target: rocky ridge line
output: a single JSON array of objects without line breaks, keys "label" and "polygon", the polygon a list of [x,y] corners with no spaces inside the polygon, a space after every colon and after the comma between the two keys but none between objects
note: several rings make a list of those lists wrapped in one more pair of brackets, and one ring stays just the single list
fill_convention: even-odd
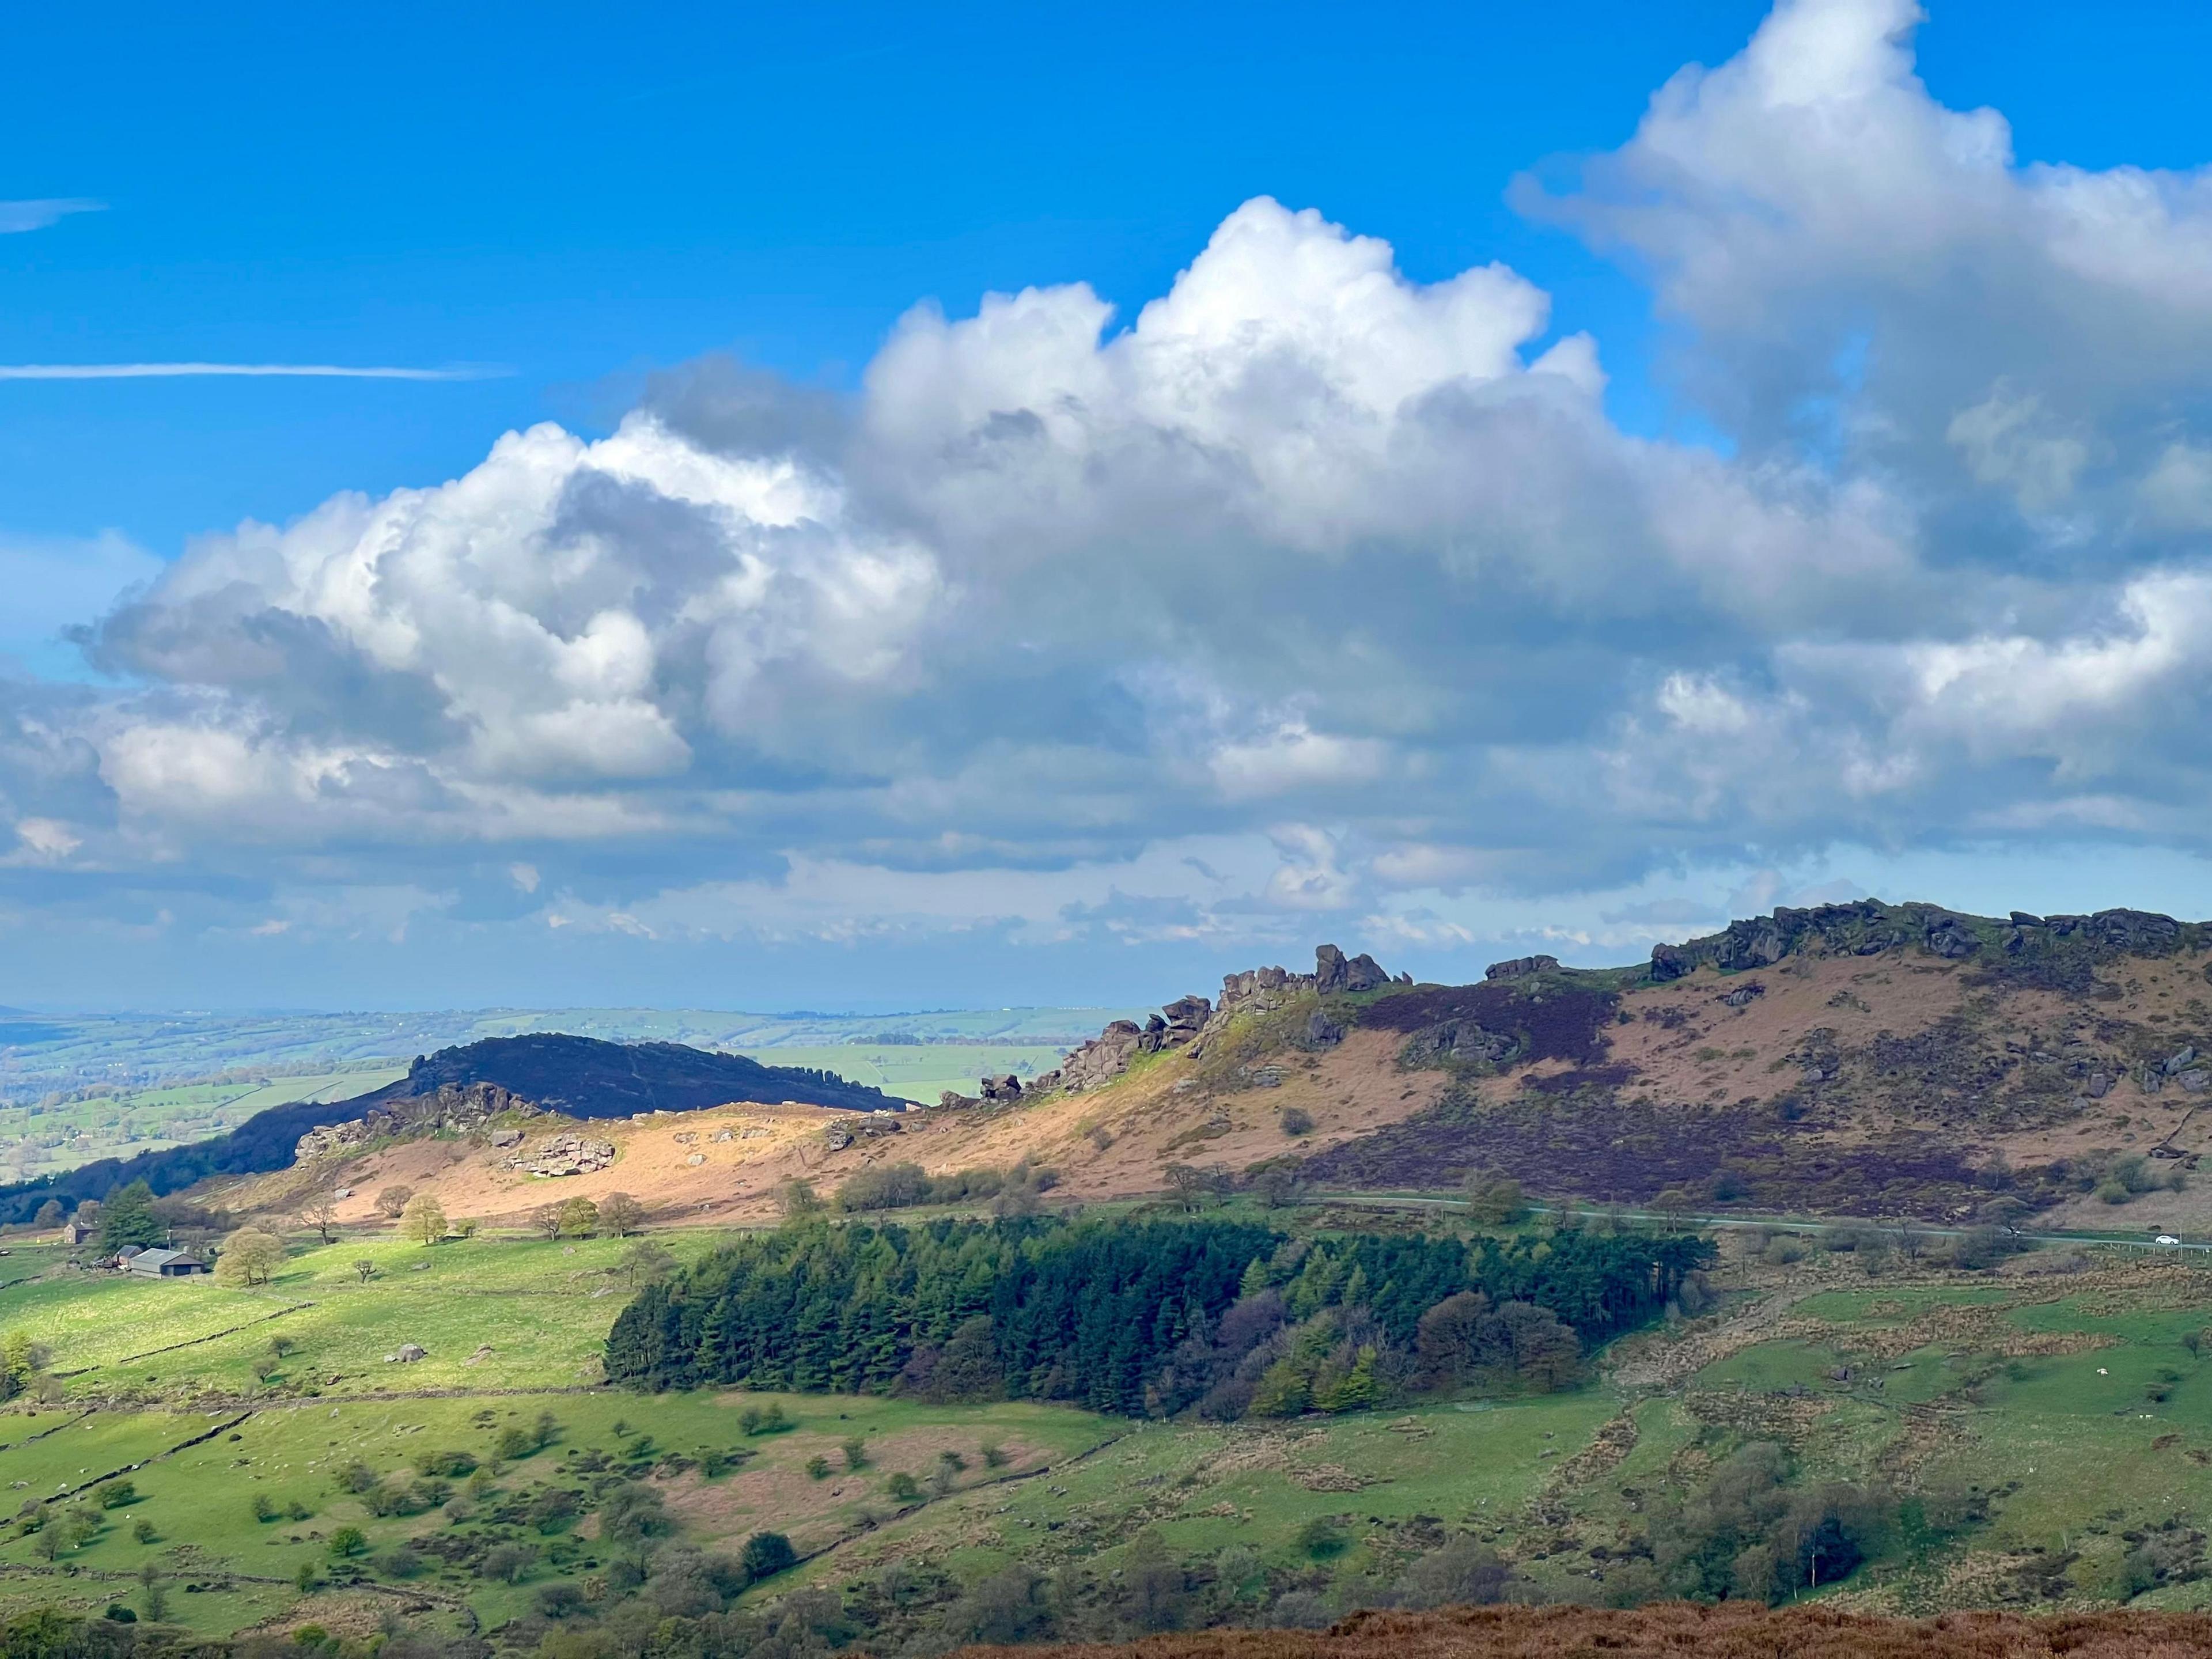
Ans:
[{"label": "rocky ridge line", "polygon": [[2039,915],[2015,909],[2003,921],[1971,915],[1921,902],[1893,905],[1867,899],[1799,908],[1779,906],[1769,915],[1733,921],[1719,933],[1652,948],[1649,974],[1652,982],[1669,982],[1708,964],[1727,973],[1770,966],[1795,953],[1870,956],[1916,943],[1945,960],[1960,960],[1984,956],[2016,970],[2044,964],[2058,973],[2128,954],[2154,957],[2212,943],[2212,923],[2183,923],[2164,914],[2117,908],[2087,915]]},{"label": "rocky ridge line", "polygon": [[[1304,993],[1348,994],[1373,990],[1391,983],[1412,985],[1411,975],[1391,975],[1365,952],[1349,958],[1333,943],[1317,946],[1315,972],[1295,974],[1276,965],[1225,975],[1218,1002],[1194,993],[1165,1005],[1141,1026],[1132,1020],[1117,1020],[1064,1057],[1060,1066],[1036,1077],[1026,1087],[1012,1074],[982,1079],[979,1098],[945,1092],[939,1103],[947,1108],[970,1106],[987,1101],[1010,1101],[1057,1091],[1078,1093],[1094,1089],[1126,1073],[1138,1055],[1186,1047],[1196,1057],[1241,1013],[1273,1012]],[[1316,1011],[1308,1036],[1317,1047],[1340,1040],[1343,1030],[1323,1012]]]}]

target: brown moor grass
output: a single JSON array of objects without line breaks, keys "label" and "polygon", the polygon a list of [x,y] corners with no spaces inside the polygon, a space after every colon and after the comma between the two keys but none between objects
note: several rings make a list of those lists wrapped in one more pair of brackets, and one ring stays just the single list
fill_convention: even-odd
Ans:
[{"label": "brown moor grass", "polygon": [[1512,1607],[1455,1608],[1429,1613],[1364,1611],[1320,1632],[1224,1630],[1149,1638],[1129,1644],[967,1649],[954,1659],[2201,1659],[2212,1653],[2212,1615],[2108,1612],[2034,1618],[2008,1613],[1968,1612],[1913,1620],[1863,1615],[1817,1606],[1777,1609],[1730,1601],[1716,1606],[1663,1602],[1632,1611]]}]

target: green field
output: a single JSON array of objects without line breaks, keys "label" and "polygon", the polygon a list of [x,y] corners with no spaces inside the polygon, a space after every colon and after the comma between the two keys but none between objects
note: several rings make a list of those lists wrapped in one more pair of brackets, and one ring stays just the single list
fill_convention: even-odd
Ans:
[{"label": "green field", "polygon": [[851,1044],[745,1049],[744,1053],[764,1064],[827,1068],[853,1082],[876,1086],[891,1095],[933,1105],[945,1091],[973,1097],[982,1076],[1012,1073],[1025,1080],[1058,1066],[1065,1051],[1062,1046],[1032,1044],[973,1044],[945,1042],[922,1045]]},{"label": "green field", "polygon": [[225,1133],[259,1111],[291,1102],[337,1100],[373,1091],[404,1074],[404,1068],[386,1064],[368,1065],[286,1076],[193,1083],[0,1107],[0,1181],[14,1181],[62,1171],[100,1158],[120,1158]]},{"label": "green field", "polygon": [[[213,1633],[380,1596],[487,1629],[534,1614],[550,1586],[598,1598],[612,1563],[592,1509],[625,1475],[659,1494],[682,1545],[732,1553],[756,1530],[784,1532],[809,1559],[764,1595],[816,1585],[848,1595],[917,1569],[967,1583],[1012,1566],[1107,1584],[1162,1556],[1263,1585],[1304,1584],[1328,1607],[1371,1604],[1441,1538],[1469,1534],[1504,1552],[1537,1594],[1601,1598],[1655,1513],[1747,1441],[1785,1445],[1798,1484],[1844,1480],[1895,1495],[1904,1530],[1844,1587],[1861,1604],[1900,1611],[2063,1601],[2212,1607],[2197,1527],[2212,1504],[2212,1277],[2172,1261],[2051,1278],[1868,1277],[1840,1259],[1817,1261],[1821,1288],[1792,1291],[1785,1324],[1749,1340],[1727,1339],[1769,1286],[1738,1286],[1704,1320],[1628,1340],[1634,1360],[1717,1345],[1663,1388],[1622,1388],[1606,1379],[1555,1396],[1434,1402],[1279,1424],[1134,1423],[1030,1401],[948,1407],[895,1398],[695,1393],[646,1396],[598,1386],[601,1340],[628,1293],[620,1259],[637,1241],[472,1237],[428,1249],[379,1235],[296,1248],[272,1284],[249,1290],[85,1272],[49,1249],[15,1247],[0,1292],[0,1333],[24,1332],[49,1351],[47,1397],[0,1411],[0,1474],[21,1506],[90,1517],[81,1541],[0,1528],[0,1610],[55,1600],[88,1612],[134,1596],[149,1560],[171,1588],[166,1617]],[[418,1496],[396,1509],[349,1486],[355,1463]],[[550,1414],[550,1443],[499,1455],[499,1437]],[[120,1473],[135,1501],[94,1511],[87,1487]],[[898,1496],[893,1476],[927,1480],[950,1451],[960,1467],[942,1487]],[[658,1236],[685,1260],[726,1236],[703,1231]],[[775,1404],[787,1430],[748,1436],[741,1414]],[[1938,1527],[1923,1517],[1966,1492],[1968,1518]],[[332,1560],[339,1528],[360,1528],[360,1553]],[[522,1552],[512,1573],[485,1571],[494,1549]],[[2181,1552],[2172,1572],[2142,1565],[2159,1549]],[[411,1341],[428,1357],[404,1364],[384,1357]],[[417,1475],[423,1453],[434,1463],[466,1475]]]}]

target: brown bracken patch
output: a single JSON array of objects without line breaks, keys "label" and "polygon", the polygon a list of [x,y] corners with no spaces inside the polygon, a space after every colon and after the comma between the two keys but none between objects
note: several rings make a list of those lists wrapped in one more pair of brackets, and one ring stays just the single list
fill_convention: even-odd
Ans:
[{"label": "brown bracken patch", "polygon": [[1669,1602],[1627,1612],[1562,1607],[1453,1608],[1430,1614],[1363,1611],[1324,1632],[1219,1630],[1148,1638],[1133,1644],[964,1649],[956,1659],[2195,1659],[2212,1650],[2212,1617],[2197,1614],[2109,1612],[2037,1619],[2001,1613],[1956,1613],[1924,1620],[1885,1619],[1814,1606],[1774,1609],[1732,1601],[1711,1607]]}]

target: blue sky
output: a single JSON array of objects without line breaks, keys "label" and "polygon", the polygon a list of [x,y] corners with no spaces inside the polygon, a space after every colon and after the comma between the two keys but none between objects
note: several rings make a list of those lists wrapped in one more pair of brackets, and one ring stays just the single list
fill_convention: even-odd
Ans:
[{"label": "blue sky", "polygon": [[[1754,902],[1849,888],[1998,908],[2123,902],[2204,913],[2198,695],[2204,314],[2201,7],[1937,4],[1917,33],[1894,0],[1785,6],[1184,7],[1041,17],[1034,8],[383,8],[372,21],[270,7],[29,18],[0,117],[0,201],[66,204],[0,240],[0,365],[219,362],[470,368],[469,378],[0,380],[0,1001],[338,1005],[626,1000],[847,1006],[1162,997],[1328,935],[1441,976],[1523,947],[1620,961]],[[495,459],[500,435],[544,422],[628,448]],[[392,522],[343,506],[469,477],[478,487]],[[1054,466],[975,449],[1018,416],[1048,434]],[[365,599],[366,536],[391,535],[409,569]],[[978,306],[1031,287],[1054,299],[994,337]],[[1686,64],[1726,67],[1664,121],[1650,101]],[[1157,462],[1164,442],[1205,457],[1204,475]],[[1117,307],[1099,335],[1072,284]],[[1171,289],[1188,303],[1123,337]],[[1106,583],[1109,616],[1066,597]]]}]

